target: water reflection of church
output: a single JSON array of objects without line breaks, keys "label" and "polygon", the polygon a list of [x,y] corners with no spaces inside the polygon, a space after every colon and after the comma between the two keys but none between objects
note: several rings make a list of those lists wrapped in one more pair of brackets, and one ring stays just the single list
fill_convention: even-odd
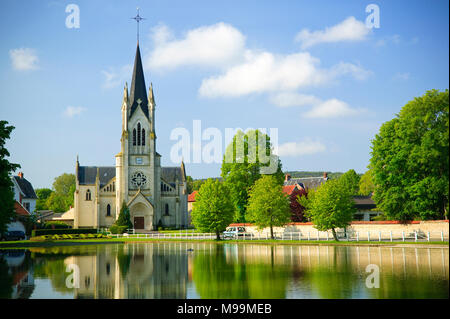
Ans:
[{"label": "water reflection of church", "polygon": [[106,245],[98,249],[95,255],[70,256],[64,260],[65,265],[76,264],[79,268],[80,287],[74,289],[74,298],[118,299],[182,299],[186,298],[188,259],[184,247],[161,243],[152,245],[129,244],[125,245]]}]

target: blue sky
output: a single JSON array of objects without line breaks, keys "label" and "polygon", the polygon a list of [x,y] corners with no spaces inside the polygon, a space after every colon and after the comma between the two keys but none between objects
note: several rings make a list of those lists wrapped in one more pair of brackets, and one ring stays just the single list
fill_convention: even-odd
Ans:
[{"label": "blue sky", "polygon": [[[152,81],[156,100],[157,151],[163,156],[162,165],[173,166],[169,154],[176,141],[169,139],[173,128],[183,127],[192,132],[193,120],[201,120],[202,128],[215,127],[224,133],[225,128],[278,128],[279,153],[285,170],[344,171],[352,168],[361,173],[365,171],[370,159],[370,142],[382,123],[393,118],[408,101],[430,89],[446,89],[449,85],[449,10],[447,1],[150,1],[4,1],[0,2],[0,91],[2,98],[0,117],[16,127],[7,146],[11,154],[10,161],[21,164],[21,170],[35,187],[50,187],[55,177],[65,172],[73,172],[77,153],[82,165],[114,166],[114,155],[120,151],[121,119],[120,109],[125,81],[130,81],[136,46],[136,23],[132,19],[138,6],[142,17],[140,41],[147,87]],[[195,178],[220,176],[220,164],[186,163],[187,173]],[[66,28],[66,6],[72,3],[80,8],[80,28]],[[366,28],[366,5],[377,4],[380,11],[380,28]]]}]

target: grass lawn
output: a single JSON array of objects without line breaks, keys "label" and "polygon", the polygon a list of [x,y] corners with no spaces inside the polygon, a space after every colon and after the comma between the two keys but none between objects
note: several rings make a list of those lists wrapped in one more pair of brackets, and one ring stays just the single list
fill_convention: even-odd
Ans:
[{"label": "grass lawn", "polygon": [[433,245],[443,247],[448,247],[450,243],[441,241],[433,242],[392,242],[358,241],[360,242],[352,241],[349,242],[345,241],[312,241],[268,240],[225,240],[217,241],[213,239],[185,239],[175,238],[171,239],[167,238],[163,239],[151,238],[134,238],[129,238],[94,239],[62,240],[42,241],[20,241],[0,242],[0,249],[36,247],[68,246],[98,244],[116,244],[136,242],[160,242],[164,241],[175,242],[214,242],[220,244],[234,243],[241,244],[265,244],[288,245],[319,245],[362,246],[410,246],[419,245],[428,246]]}]

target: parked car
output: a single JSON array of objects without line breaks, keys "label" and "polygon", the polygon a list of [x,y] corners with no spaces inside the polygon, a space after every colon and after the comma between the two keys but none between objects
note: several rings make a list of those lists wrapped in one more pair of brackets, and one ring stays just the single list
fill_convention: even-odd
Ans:
[{"label": "parked car", "polygon": [[26,238],[25,233],[22,231],[7,231],[2,237],[1,239],[4,240],[8,241],[23,240]]},{"label": "parked car", "polygon": [[244,233],[246,233],[246,231],[245,227],[228,227],[223,233],[223,237],[226,238],[237,238],[241,236],[244,236]]}]

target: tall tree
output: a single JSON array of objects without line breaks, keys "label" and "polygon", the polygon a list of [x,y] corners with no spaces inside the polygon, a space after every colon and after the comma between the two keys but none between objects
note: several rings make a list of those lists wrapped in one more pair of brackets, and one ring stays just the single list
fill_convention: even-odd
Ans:
[{"label": "tall tree", "polygon": [[19,166],[21,165],[10,163],[8,159],[6,158],[10,156],[9,152],[5,147],[6,140],[10,138],[10,135],[14,128],[13,126],[9,126],[7,121],[2,120],[0,123],[0,235],[7,231],[7,225],[12,221],[15,216],[14,205],[14,199],[13,184],[10,173],[21,167]]},{"label": "tall tree", "polygon": [[343,187],[346,187],[350,193],[351,194],[356,196],[359,192],[359,188],[360,176],[352,169],[350,169],[340,177],[339,178]]},{"label": "tall tree", "polygon": [[362,195],[367,196],[371,195],[374,191],[375,190],[375,186],[373,182],[372,171],[370,169],[364,173],[361,177],[359,184],[359,194]]},{"label": "tall tree", "polygon": [[274,239],[273,230],[273,226],[283,226],[290,222],[291,213],[289,207],[289,200],[285,193],[282,191],[282,187],[276,177],[271,175],[263,175],[250,189],[247,211],[247,216],[249,220],[257,225],[261,229],[266,227],[270,227],[271,238]]},{"label": "tall tree", "polygon": [[208,232],[215,232],[217,240],[220,240],[220,235],[233,220],[234,212],[234,208],[228,187],[218,180],[208,179],[201,187],[196,196],[196,200],[193,205],[192,218],[192,222],[195,227],[201,231]]},{"label": "tall tree", "polygon": [[53,192],[51,189],[47,188],[39,188],[34,190],[37,196],[36,206],[36,210],[47,210],[49,209],[46,203],[46,202],[50,196]]},{"label": "tall tree", "polygon": [[375,186],[374,199],[378,207],[390,218],[402,221],[408,221],[418,217],[423,220],[430,219],[448,218],[449,197],[449,94],[448,89],[443,92],[436,90],[427,91],[423,96],[416,98],[405,105],[394,119],[383,124],[372,143],[372,157],[369,164],[373,169],[373,179]]},{"label": "tall tree", "polygon": [[231,143],[227,146],[221,169],[221,176],[223,177],[225,184],[229,187],[236,212],[235,219],[238,222],[246,222],[246,208],[248,201],[248,192],[251,186],[261,177],[261,173],[275,175],[280,185],[283,183],[284,175],[281,169],[281,162],[277,156],[273,154],[269,136],[258,130],[249,130],[246,134],[240,130],[235,135]]},{"label": "tall tree", "polygon": [[356,210],[354,204],[353,198],[348,187],[342,184],[342,180],[329,180],[323,184],[315,191],[308,192],[308,197],[301,197],[299,201],[306,209],[306,216],[310,218],[314,225],[314,227],[320,231],[326,231],[331,229],[334,238],[337,242],[338,240],[336,232],[336,228],[344,228],[348,226],[353,219],[353,215]]},{"label": "tall tree", "polygon": [[54,192],[50,194],[46,202],[47,207],[55,212],[66,212],[73,204],[74,197],[74,193],[76,186],[76,178],[74,174],[65,173],[55,178],[53,185]]}]

